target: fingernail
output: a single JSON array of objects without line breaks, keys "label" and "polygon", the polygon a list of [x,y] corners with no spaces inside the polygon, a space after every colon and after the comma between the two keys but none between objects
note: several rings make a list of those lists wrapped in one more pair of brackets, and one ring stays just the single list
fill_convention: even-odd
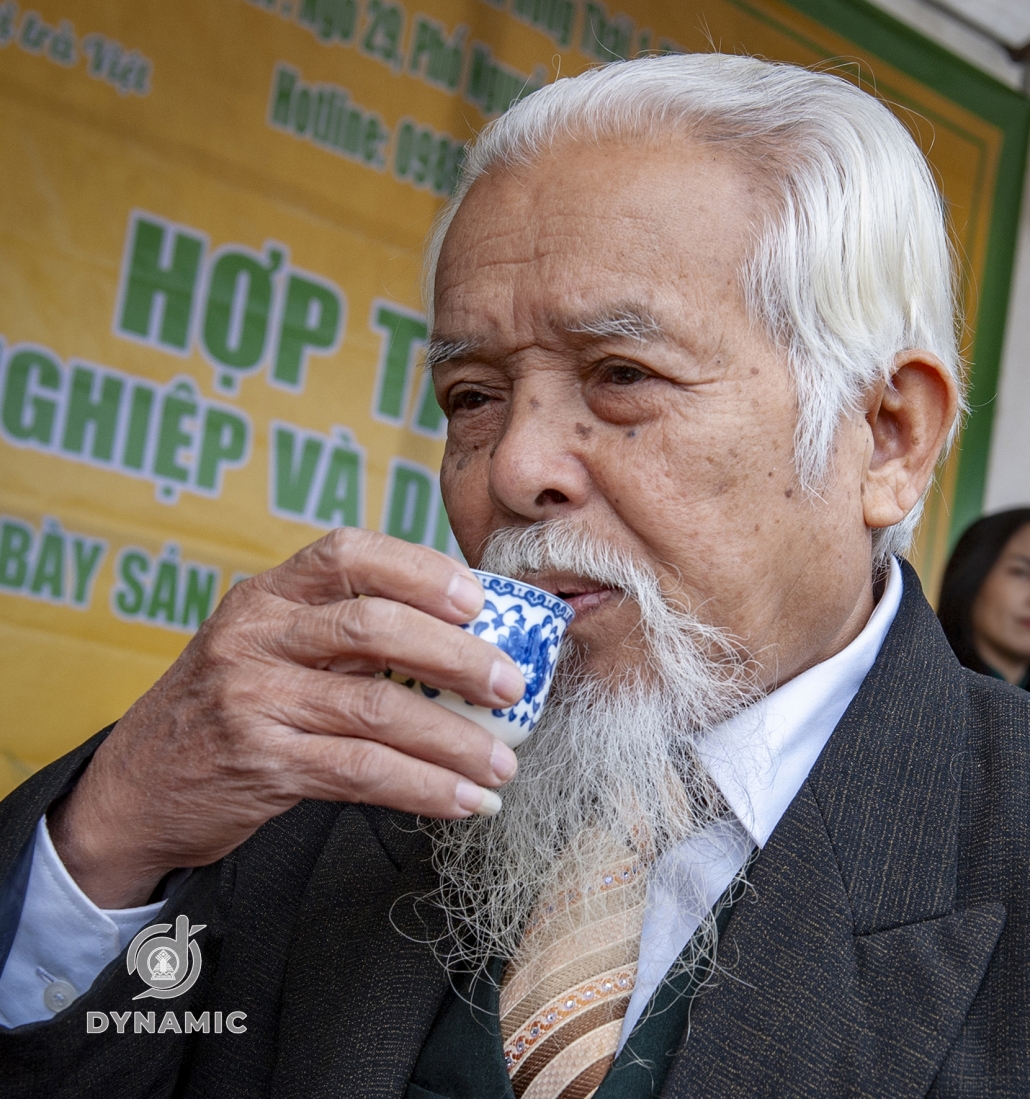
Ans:
[{"label": "fingernail", "polygon": [[496,697],[508,704],[513,704],[521,699],[525,691],[525,683],[521,674],[515,666],[506,660],[495,660],[492,665],[490,677],[490,688]]},{"label": "fingernail", "polygon": [[483,590],[477,581],[461,573],[456,573],[452,578],[447,591],[447,595],[454,607],[462,613],[471,616],[478,614],[482,608],[484,600]]},{"label": "fingernail", "polygon": [[517,759],[513,750],[498,739],[494,745],[491,757],[491,769],[499,781],[508,782],[517,770]]},{"label": "fingernail", "polygon": [[485,789],[466,780],[460,780],[456,788],[456,800],[461,808],[478,815],[489,816],[495,816],[500,810],[502,806],[501,798],[491,790]]}]

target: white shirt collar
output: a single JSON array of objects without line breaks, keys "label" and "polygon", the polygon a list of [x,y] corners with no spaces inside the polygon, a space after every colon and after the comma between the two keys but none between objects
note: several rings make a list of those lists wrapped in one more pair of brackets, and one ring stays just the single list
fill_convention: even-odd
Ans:
[{"label": "white shirt collar", "polygon": [[763,847],[808,775],[832,733],[874,663],[899,607],[904,584],[898,562],[892,558],[886,587],[866,626],[848,646],[827,660],[802,673],[710,732],[700,747],[700,756],[733,812],[759,847]]},{"label": "white shirt collar", "polygon": [[682,952],[702,920],[742,868],[755,845],[763,847],[804,782],[877,657],[900,604],[904,582],[898,562],[892,558],[886,588],[863,631],[843,651],[799,675],[709,733],[698,751],[735,816],[685,840],[661,859],[659,873],[649,882],[635,987],[623,1023],[617,1054],[622,1048],[661,981]]}]

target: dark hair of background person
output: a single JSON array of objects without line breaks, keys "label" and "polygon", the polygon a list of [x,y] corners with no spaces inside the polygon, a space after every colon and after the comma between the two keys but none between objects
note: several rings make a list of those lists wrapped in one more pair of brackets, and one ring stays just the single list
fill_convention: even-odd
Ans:
[{"label": "dark hair of background person", "polygon": [[951,645],[961,663],[968,668],[986,675],[995,675],[994,670],[987,665],[976,650],[971,617],[973,604],[985,580],[1011,538],[1025,525],[1030,524],[1030,506],[1001,512],[979,519],[965,530],[954,549],[944,572],[938,606],[938,618]]}]

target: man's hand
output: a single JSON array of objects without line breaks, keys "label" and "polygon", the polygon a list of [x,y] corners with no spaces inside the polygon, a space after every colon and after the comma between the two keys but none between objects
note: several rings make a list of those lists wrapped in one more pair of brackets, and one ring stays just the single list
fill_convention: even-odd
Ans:
[{"label": "man's hand", "polygon": [[239,845],[264,823],[306,798],[370,803],[440,818],[459,818],[497,805],[490,789],[509,780],[517,767],[512,751],[480,727],[390,680],[372,677],[387,667],[490,707],[509,706],[521,697],[525,684],[515,664],[497,648],[456,626],[478,614],[484,598],[480,584],[466,567],[437,552],[365,530],[344,529],[326,536],[278,567],[235,586],[158,683],[132,706],[95,755],[75,789],[50,814],[49,826],[57,851],[80,887],[99,905],[113,908],[143,904],[168,870],[212,863]]}]

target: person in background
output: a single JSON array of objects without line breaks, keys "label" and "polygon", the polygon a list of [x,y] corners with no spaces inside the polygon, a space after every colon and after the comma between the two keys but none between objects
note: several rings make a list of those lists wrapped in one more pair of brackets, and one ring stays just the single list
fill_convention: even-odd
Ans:
[{"label": "person in background", "polygon": [[944,573],[937,613],[946,635],[961,663],[968,668],[1030,690],[1030,507],[1022,507],[981,518],[970,526],[958,541]]}]

